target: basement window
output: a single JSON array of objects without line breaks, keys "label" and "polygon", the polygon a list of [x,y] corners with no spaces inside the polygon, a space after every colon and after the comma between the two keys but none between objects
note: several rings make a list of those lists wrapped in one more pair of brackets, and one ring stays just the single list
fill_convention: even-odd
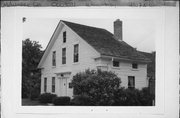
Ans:
[{"label": "basement window", "polygon": [[113,61],[113,67],[119,67],[119,62],[117,61]]}]

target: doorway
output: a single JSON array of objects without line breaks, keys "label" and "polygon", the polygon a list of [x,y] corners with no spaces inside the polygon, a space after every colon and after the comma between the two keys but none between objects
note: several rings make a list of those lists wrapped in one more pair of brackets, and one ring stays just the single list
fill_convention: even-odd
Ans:
[{"label": "doorway", "polygon": [[61,77],[60,80],[60,96],[67,96],[67,79],[69,78],[65,77]]}]

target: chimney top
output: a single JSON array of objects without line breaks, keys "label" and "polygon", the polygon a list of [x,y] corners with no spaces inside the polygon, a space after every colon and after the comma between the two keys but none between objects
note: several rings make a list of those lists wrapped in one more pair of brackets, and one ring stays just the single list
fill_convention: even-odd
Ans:
[{"label": "chimney top", "polygon": [[118,20],[114,21],[114,36],[116,40],[121,41],[122,41],[122,21],[120,19],[116,19]]}]

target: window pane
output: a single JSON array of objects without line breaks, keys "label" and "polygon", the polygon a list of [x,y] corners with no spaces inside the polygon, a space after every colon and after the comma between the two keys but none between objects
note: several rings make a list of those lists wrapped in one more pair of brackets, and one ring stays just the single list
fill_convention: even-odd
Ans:
[{"label": "window pane", "polygon": [[52,60],[52,65],[55,66],[56,66],[56,51],[53,51]]},{"label": "window pane", "polygon": [[113,61],[113,66],[115,67],[119,67],[119,62],[117,61]]},{"label": "window pane", "polygon": [[65,57],[66,55],[66,48],[63,48],[62,51],[62,56]]},{"label": "window pane", "polygon": [[55,77],[52,77],[52,92],[55,92]]},{"label": "window pane", "polygon": [[128,88],[135,88],[135,77],[133,76],[128,76]]},{"label": "window pane", "polygon": [[137,69],[138,68],[138,64],[137,63],[133,63],[132,66],[132,68]]},{"label": "window pane", "polygon": [[47,90],[47,78],[44,78],[44,91],[46,94]]},{"label": "window pane", "polygon": [[67,42],[66,41],[66,32],[67,31],[63,32],[63,43]]},{"label": "window pane", "polygon": [[69,88],[72,88],[72,83],[69,83]]},{"label": "window pane", "polygon": [[62,60],[62,64],[66,64],[66,57],[63,57]]},{"label": "window pane", "polygon": [[62,48],[62,64],[66,64],[66,48]]},{"label": "window pane", "polygon": [[79,58],[78,60],[79,56],[79,45],[77,44],[75,45],[74,46],[74,62],[78,62]]},{"label": "window pane", "polygon": [[74,62],[78,62],[78,54],[75,54],[74,57]]}]

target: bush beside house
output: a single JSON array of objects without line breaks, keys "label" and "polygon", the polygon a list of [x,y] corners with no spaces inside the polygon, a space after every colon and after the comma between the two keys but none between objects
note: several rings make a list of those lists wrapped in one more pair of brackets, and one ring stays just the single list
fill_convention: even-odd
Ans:
[{"label": "bush beside house", "polygon": [[114,94],[114,102],[113,106],[151,106],[153,105],[152,101],[153,101],[155,96],[151,95],[150,92],[149,88],[147,87],[143,88],[142,90],[134,89],[127,89],[121,88],[115,93]]},{"label": "bush beside house", "polygon": [[[75,97],[74,99],[84,99],[86,100],[91,99],[94,106],[95,105],[112,105],[113,101],[112,102],[113,94],[114,92],[119,89],[121,81],[121,80],[117,75],[112,72],[97,70],[86,70],[85,72],[81,72],[76,74],[73,78],[72,83],[73,88]],[[80,101],[78,100],[73,100],[76,101]]]},{"label": "bush beside house", "polygon": [[64,97],[55,97],[52,102],[53,102],[54,105],[69,105],[70,103],[70,99],[71,101],[70,97],[66,96],[62,96]]},{"label": "bush beside house", "polygon": [[144,88],[141,90],[135,89],[131,89],[119,88],[114,94],[113,92],[113,97],[109,98],[110,101],[106,103],[102,101],[106,101],[107,98],[101,99],[101,101],[95,101],[88,96],[86,95],[82,95],[74,96],[74,97],[71,101],[71,105],[78,106],[151,106],[153,105],[152,101],[154,100],[154,96],[150,94],[149,89],[150,88]]},{"label": "bush beside house", "polygon": [[39,100],[41,103],[52,103],[54,98],[58,96],[57,95],[49,93],[44,93],[40,95]]},{"label": "bush beside house", "polygon": [[114,73],[105,71],[97,70],[98,71],[92,70],[86,70],[85,72],[77,73],[73,78],[72,84],[74,89],[74,97],[71,101],[71,105],[90,106],[152,106],[152,102],[154,98],[154,95],[151,95],[150,92],[149,88],[143,88],[142,90],[134,89],[126,89],[120,86],[121,80]]},{"label": "bush beside house", "polygon": [[74,97],[71,101],[71,105],[84,106],[94,106],[94,102],[93,101],[89,96],[85,95],[76,95],[78,96],[74,96]]},{"label": "bush beside house", "polygon": [[139,99],[141,103],[142,106],[152,106],[153,105],[152,101],[155,100],[155,94],[151,94],[151,91],[149,87],[145,88],[144,88],[140,91],[140,95]]}]

